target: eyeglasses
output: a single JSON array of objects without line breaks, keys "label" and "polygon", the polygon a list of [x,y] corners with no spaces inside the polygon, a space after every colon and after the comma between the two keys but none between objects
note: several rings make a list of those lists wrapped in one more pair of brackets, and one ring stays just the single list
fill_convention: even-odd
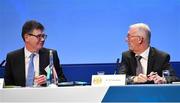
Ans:
[{"label": "eyeglasses", "polygon": [[139,36],[127,36],[127,38],[137,37],[141,37]]},{"label": "eyeglasses", "polygon": [[42,38],[45,40],[47,37],[47,35],[43,34],[34,35],[32,34],[28,34],[28,35],[36,37],[37,39],[41,39]]},{"label": "eyeglasses", "polygon": [[128,34],[126,37],[129,39],[130,38],[136,37],[140,37],[141,36],[135,35],[133,36],[132,34],[132,36]]}]

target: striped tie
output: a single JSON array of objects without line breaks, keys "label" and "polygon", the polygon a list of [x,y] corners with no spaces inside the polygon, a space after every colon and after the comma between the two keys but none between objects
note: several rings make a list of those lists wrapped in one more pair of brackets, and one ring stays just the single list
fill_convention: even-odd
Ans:
[{"label": "striped tie", "polygon": [[136,56],[137,65],[136,69],[136,73],[137,77],[140,73],[144,73],[143,72],[142,66],[140,61],[142,57],[143,56]]}]

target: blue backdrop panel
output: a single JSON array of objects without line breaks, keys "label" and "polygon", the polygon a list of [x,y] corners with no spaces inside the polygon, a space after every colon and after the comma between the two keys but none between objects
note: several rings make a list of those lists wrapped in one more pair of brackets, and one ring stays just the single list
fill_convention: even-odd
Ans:
[{"label": "blue backdrop panel", "polygon": [[[91,76],[97,74],[97,71],[104,71],[106,75],[107,74],[114,74],[115,71],[117,71],[117,64],[115,63],[100,63],[98,64],[64,64],[62,65],[63,71],[68,81],[83,81],[89,83],[91,83]],[[171,62],[171,63],[175,70],[178,77],[180,77],[180,62]],[[2,78],[4,74],[4,68],[0,67],[0,77]]]},{"label": "blue backdrop panel", "polygon": [[83,81],[88,83],[88,85],[91,81],[91,76],[97,74],[97,71],[104,71],[106,75],[107,74],[113,74],[115,71],[116,65],[113,63],[103,63],[101,64],[70,64],[62,65],[64,73],[68,81]]},{"label": "blue backdrop panel", "polygon": [[0,78],[3,78],[4,74],[4,67],[0,67]]},{"label": "blue backdrop panel", "polygon": [[[118,70],[116,70],[117,68],[117,64],[115,63],[101,63],[97,64],[68,64],[62,65],[64,73],[68,80],[69,81],[84,81],[90,83],[91,81],[91,76],[98,73],[96,72],[98,71],[105,71],[105,74],[114,74],[114,72]],[[171,64],[176,72],[177,76],[180,77],[180,62],[171,62]]]},{"label": "blue backdrop panel", "polygon": [[176,72],[176,74],[179,78],[180,76],[180,62],[171,62],[172,67],[173,67]]}]

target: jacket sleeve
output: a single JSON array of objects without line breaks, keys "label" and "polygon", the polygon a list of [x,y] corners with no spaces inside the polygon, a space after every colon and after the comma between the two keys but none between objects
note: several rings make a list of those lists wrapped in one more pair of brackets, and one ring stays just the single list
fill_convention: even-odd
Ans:
[{"label": "jacket sleeve", "polygon": [[57,51],[54,51],[54,55],[53,53],[54,57],[54,64],[58,77],[59,80],[57,81],[62,82],[66,81],[66,79],[63,72],[62,68],[60,64],[58,56]]},{"label": "jacket sleeve", "polygon": [[14,83],[12,75],[12,68],[11,61],[9,53],[6,58],[6,62],[5,66],[4,77],[5,84],[6,86],[9,85],[14,85]]},{"label": "jacket sleeve", "polygon": [[170,61],[170,56],[168,53],[165,57],[165,60],[162,67],[163,68],[162,73],[164,69],[165,70],[169,70],[170,76],[165,77],[167,81],[167,83],[171,83],[178,80],[178,79],[174,70],[171,65],[169,61]]},{"label": "jacket sleeve", "polygon": [[133,80],[134,76],[130,74],[133,74],[131,73],[130,73],[130,69],[127,58],[125,53],[122,53],[121,64],[120,68],[119,69],[119,74],[126,74],[126,83],[128,84],[132,84],[133,82]]}]

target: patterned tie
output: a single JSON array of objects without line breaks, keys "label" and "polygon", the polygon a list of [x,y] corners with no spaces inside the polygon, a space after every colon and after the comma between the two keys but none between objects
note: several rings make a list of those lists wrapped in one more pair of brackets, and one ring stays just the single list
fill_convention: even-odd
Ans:
[{"label": "patterned tie", "polygon": [[31,54],[30,57],[29,65],[28,72],[26,80],[26,86],[28,87],[32,87],[33,86],[34,78],[34,66],[33,59],[35,55],[36,54]]},{"label": "patterned tie", "polygon": [[136,73],[137,77],[140,73],[143,73],[142,65],[141,65],[140,61],[142,57],[143,56],[136,56],[137,65],[136,69]]}]

